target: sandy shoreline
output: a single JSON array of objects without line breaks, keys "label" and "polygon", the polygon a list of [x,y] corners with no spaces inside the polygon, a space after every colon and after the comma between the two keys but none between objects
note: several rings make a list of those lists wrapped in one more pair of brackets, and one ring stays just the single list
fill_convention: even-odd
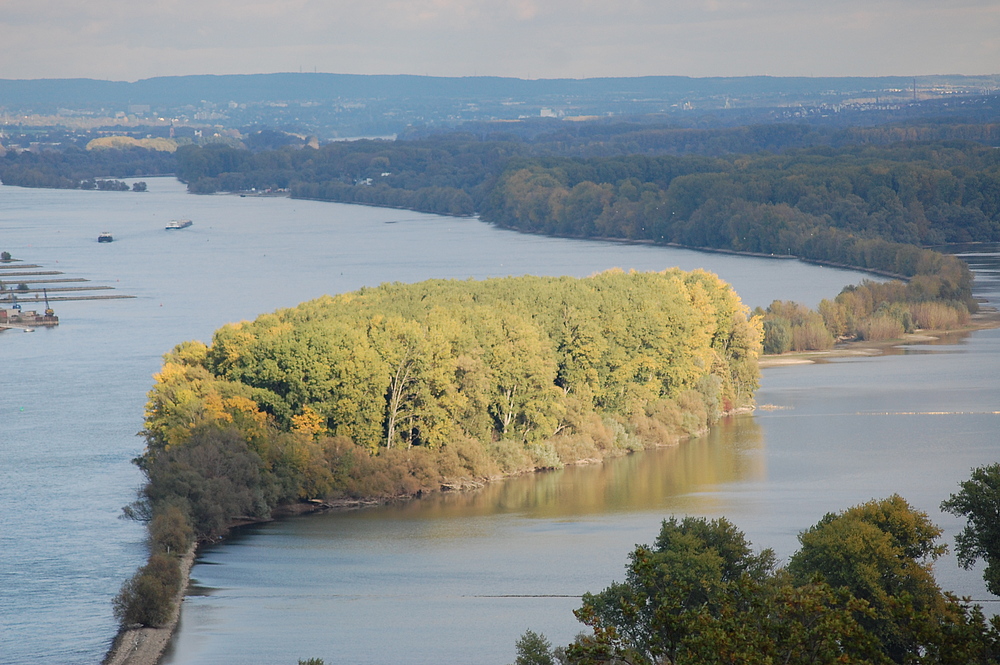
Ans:
[{"label": "sandy shoreline", "polygon": [[[198,543],[194,543],[181,559],[181,570],[182,584],[174,600],[174,608],[168,622],[160,627],[137,627],[120,629],[107,653],[102,661],[102,665],[158,665],[178,625],[183,602],[190,584],[190,573],[197,555]],[[327,502],[309,501],[280,506],[275,509],[270,518],[235,520],[229,526],[229,530],[243,526],[267,522],[286,517],[330,510],[348,510],[382,504],[394,499],[365,501],[359,500],[351,500]]]},{"label": "sandy shoreline", "polygon": [[175,597],[174,608],[167,624],[162,627],[154,628],[145,627],[124,629],[120,630],[101,665],[157,665],[176,628],[180,616],[181,604],[186,593],[190,579],[190,571],[193,565],[197,546],[193,544],[180,560],[182,582],[181,587]]},{"label": "sandy shoreline", "polygon": [[[174,608],[168,622],[160,627],[140,627],[120,629],[101,665],[157,665],[173,636],[179,621],[182,603],[190,583],[190,573],[197,555],[198,543],[194,543],[180,561],[182,584],[174,600]],[[250,519],[233,521],[229,526],[229,530],[242,526],[270,521],[286,517],[334,509],[349,509],[382,503],[361,501],[325,502],[313,501],[297,503],[279,507],[274,510],[271,517],[266,519]]]}]

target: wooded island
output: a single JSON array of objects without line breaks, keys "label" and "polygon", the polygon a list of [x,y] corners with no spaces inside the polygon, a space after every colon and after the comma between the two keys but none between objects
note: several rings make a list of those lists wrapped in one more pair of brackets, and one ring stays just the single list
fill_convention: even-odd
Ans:
[{"label": "wooded island", "polygon": [[137,461],[149,481],[128,513],[149,522],[153,551],[150,562],[126,583],[115,604],[123,624],[158,625],[165,620],[178,583],[177,558],[192,541],[219,538],[237,518],[266,519],[276,507],[308,499],[330,502],[386,500],[436,490],[472,486],[502,476],[621,454],[699,434],[724,414],[751,405],[758,381],[761,327],[731,288],[709,272],[670,270],[659,273],[608,271],[585,279],[532,277],[392,284],[319,299],[217,330],[211,345],[187,341],[168,353],[146,405],[146,451]]}]

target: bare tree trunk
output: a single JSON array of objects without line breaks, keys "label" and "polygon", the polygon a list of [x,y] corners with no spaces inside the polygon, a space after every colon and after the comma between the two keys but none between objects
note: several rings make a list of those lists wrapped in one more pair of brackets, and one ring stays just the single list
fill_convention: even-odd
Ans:
[{"label": "bare tree trunk", "polygon": [[507,434],[508,428],[514,417],[514,398],[517,388],[516,384],[504,393],[507,398],[506,410],[503,417],[503,434]]},{"label": "bare tree trunk", "polygon": [[389,408],[386,441],[386,448],[390,447],[394,438],[398,416],[401,406],[404,394],[404,387],[408,381],[412,363],[409,356],[405,356],[400,362],[390,384]]}]

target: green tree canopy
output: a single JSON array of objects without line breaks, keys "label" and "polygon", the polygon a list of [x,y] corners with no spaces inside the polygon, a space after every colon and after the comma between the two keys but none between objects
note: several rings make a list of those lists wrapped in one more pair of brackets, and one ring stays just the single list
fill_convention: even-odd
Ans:
[{"label": "green tree canopy", "polygon": [[395,283],[319,299],[217,330],[210,346],[186,341],[166,355],[145,409],[147,449],[139,461],[149,481],[132,513],[147,519],[159,518],[163,549],[176,550],[185,532],[165,516],[170,506],[184,513],[198,539],[222,534],[233,517],[263,518],[278,504],[302,499],[391,497],[481,481],[502,475],[625,453],[646,445],[669,443],[702,432],[726,412],[750,404],[757,386],[761,328],[729,286],[708,272],[671,270],[655,273],[611,271],[584,279],[523,277],[475,281],[433,280],[411,285]]},{"label": "green tree canopy", "polygon": [[969,480],[962,482],[960,491],[952,495],[941,504],[941,509],[966,518],[967,524],[956,537],[957,553],[961,565],[968,569],[978,560],[983,560],[986,564],[984,575],[988,590],[995,595],[1000,595],[1000,464],[992,464],[973,469]]},{"label": "green tree canopy", "polygon": [[1000,656],[997,628],[988,626],[979,607],[970,607],[938,588],[929,565],[944,549],[935,542],[941,530],[897,495],[827,515],[801,535],[802,548],[792,557],[787,569],[776,568],[772,551],[754,552],[743,534],[725,519],[686,518],[665,520],[653,546],[639,545],[630,556],[624,580],[597,594],[586,594],[576,616],[594,632],[580,637],[565,652],[569,662],[590,665],[606,663],[693,665],[717,664],[922,663],[930,664],[997,663]]}]

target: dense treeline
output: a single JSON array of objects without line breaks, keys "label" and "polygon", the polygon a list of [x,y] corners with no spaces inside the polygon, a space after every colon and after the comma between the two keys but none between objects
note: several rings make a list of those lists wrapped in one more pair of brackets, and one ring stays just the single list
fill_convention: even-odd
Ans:
[{"label": "dense treeline", "polygon": [[553,158],[516,161],[505,171],[480,210],[484,220],[526,231],[590,237],[616,237],[765,254],[790,254],[812,260],[856,267],[919,279],[913,294],[916,299],[954,301],[973,311],[970,272],[961,260],[918,247],[941,242],[1000,240],[1000,157],[995,150],[964,144],[803,151],[787,154],[710,160],[698,158],[697,169],[685,174],[678,165],[691,166],[694,158],[638,157],[580,160]]},{"label": "dense treeline", "polygon": [[[407,207],[453,214],[479,212],[487,222],[534,232],[633,238],[752,252],[789,254],[911,276],[921,256],[895,245],[931,245],[949,242],[1000,240],[1000,159],[995,150],[973,143],[899,143],[888,147],[856,146],[788,151],[782,154],[732,154],[723,158],[626,155],[621,157],[580,159],[538,156],[530,144],[454,137],[412,142],[363,141],[331,144],[321,148],[252,152],[223,146],[189,147],[178,150],[178,175],[196,192],[289,188],[294,196]],[[907,137],[905,129],[877,129]],[[768,143],[757,136],[748,144]]]},{"label": "dense treeline", "polygon": [[922,280],[922,299],[959,302],[972,311],[971,275],[961,261],[923,248],[938,243],[1000,240],[1000,154],[975,143],[903,143],[885,147],[812,148],[779,154],[733,155],[726,157],[634,155],[589,159],[532,155],[526,143],[451,138],[410,142],[362,141],[311,149],[253,152],[220,146],[178,150],[179,174],[192,191],[289,188],[293,196],[401,207],[448,214],[479,213],[484,221],[523,231],[585,237],[614,237],[754,253],[787,255]]},{"label": "dense treeline", "polygon": [[[587,237],[614,237],[745,252],[790,255],[910,278],[922,276],[919,300],[956,301],[972,311],[971,276],[961,261],[921,248],[941,243],[1000,240],[1000,154],[978,143],[919,143],[914,140],[939,134],[968,136],[987,143],[993,141],[993,125],[940,125],[838,129],[847,148],[820,147],[775,153],[731,154],[724,157],[649,155],[589,158],[543,156],[545,152],[572,152],[570,143],[553,137],[533,143],[490,136],[454,135],[423,140],[335,142],[324,146],[251,151],[223,144],[181,146],[175,154],[177,175],[193,192],[287,190],[297,197],[398,207],[454,215],[480,214],[485,221],[524,231]],[[83,173],[82,159],[93,174],[97,159],[119,164],[115,173],[126,171],[132,157],[144,155],[170,161],[170,154],[134,149],[66,152],[60,159],[47,152],[4,157],[4,183],[76,187],[93,181],[66,175]],[[633,149],[654,153],[668,152],[670,141],[656,145],[656,136],[679,136],[676,132],[709,132],[726,147],[773,147],[819,130],[805,125],[778,125],[707,130],[637,130],[647,142]],[[576,140],[596,146],[606,139],[635,135],[596,130],[593,135],[579,129]],[[905,138],[889,146],[856,144]],[[41,169],[38,164],[58,165],[56,171]],[[157,172],[155,166],[143,165],[141,171]]]},{"label": "dense treeline", "polygon": [[[489,478],[624,453],[650,445],[667,444],[702,431],[726,412],[751,404],[757,386],[761,328],[728,285],[703,270],[685,273],[675,269],[659,273],[606,272],[586,279],[525,277],[476,281],[432,281],[412,285],[390,284],[314,301],[217,330],[211,346],[187,341],[169,353],[150,393],[145,430],[147,449],[138,462],[149,481],[129,513],[150,522],[155,554],[168,558],[192,538],[207,539],[222,535],[235,518],[266,518],[277,506],[303,499],[352,500],[381,499],[479,483]],[[140,612],[141,584],[165,598],[172,567],[152,560],[123,589],[116,607],[124,622],[156,624],[160,615]]]},{"label": "dense treeline", "polygon": [[[841,128],[805,122],[760,124],[742,122],[732,127],[719,127],[719,117],[707,122],[692,121],[688,126],[627,122],[619,119],[593,120],[586,122],[561,122],[544,119],[504,125],[503,134],[509,140],[520,140],[530,144],[532,153],[580,157],[601,157],[635,155],[697,155],[721,157],[733,154],[779,153],[794,149],[825,147],[840,148],[861,145],[886,146],[903,142],[970,141],[991,146],[1000,145],[1000,124],[995,124],[995,111],[981,122],[965,119],[946,122],[890,124]],[[470,136],[498,136],[496,123],[470,123],[462,124],[462,132]],[[441,137],[445,132],[416,127],[401,135],[406,141]]]},{"label": "dense treeline", "polygon": [[[775,237],[743,237],[739,230],[720,226],[719,213],[735,203],[787,207],[802,215],[820,218],[827,226],[865,237],[878,237],[893,242],[924,244],[1000,239],[1000,159],[995,150],[974,144],[902,144],[887,148],[853,147],[837,150],[822,148],[790,152],[780,155],[735,156],[713,160],[710,168],[689,169],[696,173],[655,173],[652,178],[636,172],[631,157],[597,160],[559,160],[510,165],[503,180],[551,177],[556,183],[537,183],[535,187],[565,188],[565,192],[552,191],[556,204],[576,187],[596,185],[608,190],[608,209],[619,203],[623,210],[601,209],[605,214],[599,223],[628,230],[645,228],[647,237],[690,241],[710,246],[728,245],[749,251],[770,251],[780,239]],[[639,184],[656,184],[660,201],[674,220],[628,204],[643,198],[631,189]],[[490,209],[500,223],[523,223],[516,206],[504,202],[507,193],[501,188]],[[784,218],[780,226],[794,225],[797,220]],[[580,226],[598,223],[596,218],[583,221]],[[693,158],[673,158],[683,163]]]},{"label": "dense treeline", "polygon": [[444,214],[472,214],[511,155],[522,149],[517,144],[446,139],[417,142],[400,142],[373,140],[330,143],[319,148],[290,149],[255,152],[223,146],[183,147],[177,150],[178,178],[188,183],[190,191],[198,193],[276,189],[290,189],[296,197],[403,207]]},{"label": "dense treeline", "polygon": [[[635,157],[582,160],[535,160],[510,165],[482,211],[484,217],[499,224],[543,232],[574,220],[582,235],[612,234],[744,251],[785,254],[799,246],[822,259],[838,252],[828,246],[838,238],[800,239],[803,233],[830,230],[861,238],[911,244],[1000,240],[1000,157],[994,149],[970,144],[902,144],[886,148],[854,147],[837,150],[821,148],[775,155],[737,156],[713,160],[709,168],[690,169],[688,173],[656,172],[650,177],[636,170]],[[569,194],[589,200],[590,207],[574,207]],[[690,158],[653,158],[659,161],[686,163]]]},{"label": "dense treeline", "polygon": [[[251,153],[221,146],[180,150],[181,173],[194,191],[289,186],[294,196],[399,207],[450,214],[480,213],[485,221],[523,231],[583,237],[614,237],[772,255],[794,255],[819,262],[862,268],[908,279],[880,287],[872,283],[848,289],[813,313],[794,303],[775,303],[761,314],[765,327],[765,350],[770,353],[830,348],[837,339],[884,340],[921,328],[944,328],[964,324],[977,306],[971,295],[972,275],[961,260],[922,247],[939,243],[1000,240],[1000,157],[995,150],[971,143],[902,143],[884,147],[850,145],[840,149],[825,147],[771,154],[720,157],[647,155],[583,159],[529,154],[537,145],[454,137],[412,142],[363,141],[311,149]],[[709,131],[717,139],[738,137],[746,145],[768,145],[816,130],[803,126],[777,126]],[[919,137],[931,130],[880,127],[839,130],[854,141]],[[600,141],[605,135],[582,132],[579,141]],[[642,130],[643,137],[652,141],[657,132]],[[710,130],[683,130],[693,135]]]},{"label": "dense treeline", "polygon": [[117,150],[84,150],[77,148],[70,148],[63,151],[34,151],[9,152],[0,157],[0,181],[5,185],[28,187],[73,189],[80,188],[95,188],[100,177],[121,178],[174,173],[175,165],[173,154],[142,148],[132,148]]},{"label": "dense treeline", "polygon": [[597,594],[586,594],[576,616],[592,630],[567,647],[553,650],[544,636],[528,631],[517,644],[519,665],[552,665],[556,662],[586,665],[601,663],[700,665],[743,663],[778,663],[812,665],[829,663],[966,665],[1000,663],[1000,620],[986,621],[981,609],[942,591],[933,577],[932,563],[947,549],[936,542],[942,530],[897,495],[827,515],[799,536],[801,547],[784,568],[777,567],[774,552],[768,549],[755,554],[745,536],[728,521],[691,518],[665,520],[654,545],[640,545],[631,553],[624,580]]}]

